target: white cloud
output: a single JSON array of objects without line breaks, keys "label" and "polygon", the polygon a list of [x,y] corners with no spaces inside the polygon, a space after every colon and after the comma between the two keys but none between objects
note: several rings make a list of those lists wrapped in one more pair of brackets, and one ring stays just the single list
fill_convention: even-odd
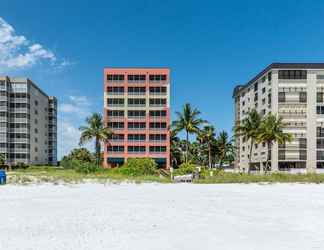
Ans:
[{"label": "white cloud", "polygon": [[[15,29],[2,18],[0,16],[0,68],[13,69],[17,69],[22,68],[29,67],[38,63],[42,61],[47,61],[51,63],[57,62],[57,58],[53,52],[45,48],[39,43],[33,43],[26,38],[26,37],[21,35],[17,35]],[[63,66],[67,65],[67,60],[63,60],[63,62],[58,63]]]},{"label": "white cloud", "polygon": [[[85,118],[91,114],[92,110],[93,103],[85,96],[80,96],[72,95],[67,98],[66,102],[59,104],[58,110],[60,114],[58,120],[58,133],[59,137],[58,144],[58,159],[67,154],[73,149],[79,146],[80,131],[79,130],[80,125],[85,123]],[[94,144],[90,143],[83,146],[92,151],[93,149],[93,145]]]},{"label": "white cloud", "polygon": [[78,116],[80,118],[84,118],[90,114],[91,112],[91,103],[89,99],[85,96],[69,96],[69,101],[60,105],[59,106],[59,110],[60,112]]}]

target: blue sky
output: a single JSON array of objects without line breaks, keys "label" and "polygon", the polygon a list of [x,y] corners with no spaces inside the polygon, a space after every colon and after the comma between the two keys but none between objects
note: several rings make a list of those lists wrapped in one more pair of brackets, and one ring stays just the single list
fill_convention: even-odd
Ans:
[{"label": "blue sky", "polygon": [[111,0],[99,1],[40,1],[30,0],[24,4],[17,0],[1,0],[0,25],[0,75],[26,76],[32,79],[47,93],[58,97],[60,103],[59,126],[59,157],[78,144],[78,128],[88,114],[94,111],[102,112],[103,100],[103,92],[102,74],[104,66],[166,66],[172,69],[172,90],[171,103],[173,112],[180,109],[185,102],[189,102],[202,111],[202,116],[213,124],[219,130],[224,129],[230,131],[233,124],[233,110],[232,91],[235,85],[247,81],[271,62],[324,62],[324,1],[318,1],[275,1],[177,1],[173,0],[149,1]]}]

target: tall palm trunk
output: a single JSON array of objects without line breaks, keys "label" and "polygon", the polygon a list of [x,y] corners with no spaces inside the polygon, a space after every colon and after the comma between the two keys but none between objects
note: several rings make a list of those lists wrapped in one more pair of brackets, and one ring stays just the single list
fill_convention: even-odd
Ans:
[{"label": "tall palm trunk", "polygon": [[268,152],[271,152],[271,143],[269,140],[267,143],[267,150],[268,150],[267,154],[267,158],[266,162],[265,171],[264,171],[266,174],[269,168],[269,163],[270,153]]},{"label": "tall palm trunk", "polygon": [[211,159],[211,146],[209,142],[208,144],[208,156],[209,166],[210,170],[212,167],[211,164],[212,166]]},{"label": "tall palm trunk", "polygon": [[96,163],[99,167],[100,163],[100,155],[101,147],[100,142],[98,137],[96,137],[95,142],[96,158]]},{"label": "tall palm trunk", "polygon": [[186,131],[186,160],[185,158],[186,163],[188,163],[188,159],[189,145],[189,134],[187,130]]},{"label": "tall palm trunk", "polygon": [[251,139],[250,149],[249,158],[248,170],[248,174],[250,174],[251,169],[252,157],[252,153],[253,149],[254,141],[255,140]]}]

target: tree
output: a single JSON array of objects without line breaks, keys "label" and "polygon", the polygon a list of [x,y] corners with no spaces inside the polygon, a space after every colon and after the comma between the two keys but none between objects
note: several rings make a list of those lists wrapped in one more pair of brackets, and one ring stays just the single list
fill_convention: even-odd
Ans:
[{"label": "tree", "polygon": [[230,162],[234,153],[233,139],[229,138],[228,133],[225,131],[221,131],[216,140],[217,150],[217,154],[219,161],[219,166],[221,169],[224,162],[224,161],[228,161]]},{"label": "tree", "polygon": [[176,131],[172,130],[170,132],[170,154],[171,166],[175,167],[176,166],[180,165],[181,161],[182,150],[181,149],[180,142],[180,138],[176,136]]},{"label": "tree", "polygon": [[268,164],[269,164],[270,155],[269,153],[274,142],[281,144],[292,141],[292,135],[288,133],[283,133],[283,128],[284,126],[282,122],[282,118],[277,116],[273,114],[268,114],[267,116],[262,119],[260,126],[259,133],[257,139],[257,143],[266,143],[267,145],[268,150],[268,154],[264,171],[265,171],[266,173],[269,168]]},{"label": "tree", "polygon": [[202,143],[207,145],[208,157],[208,167],[211,168],[212,166],[212,145],[215,141],[215,129],[214,127],[210,125],[205,125],[202,130],[199,131],[197,139]]},{"label": "tree", "polygon": [[205,121],[200,118],[199,119],[200,112],[197,108],[192,108],[190,104],[186,103],[183,107],[183,108],[182,112],[176,112],[177,118],[177,120],[173,122],[173,126],[176,132],[177,133],[183,130],[185,131],[186,135],[186,149],[185,162],[188,163],[189,143],[189,134],[196,134],[199,132],[199,128]]},{"label": "tree", "polygon": [[261,117],[258,112],[254,109],[253,110],[249,112],[247,117],[242,120],[241,124],[237,125],[235,128],[235,135],[238,136],[243,136],[246,140],[250,140],[250,147],[249,158],[248,173],[250,173],[251,165],[252,153],[254,144],[258,137],[261,121]]},{"label": "tree", "polygon": [[108,128],[104,126],[102,119],[102,117],[99,113],[95,113],[90,116],[90,117],[86,118],[86,123],[87,121],[88,126],[82,126],[78,129],[81,131],[80,141],[80,145],[82,145],[87,142],[91,141],[93,138],[95,141],[96,163],[98,165],[100,164],[101,142],[108,142],[109,136],[112,135],[112,131]]},{"label": "tree", "polygon": [[89,150],[85,148],[75,148],[77,149],[73,149],[69,154],[70,155],[64,156],[65,161],[66,160],[77,160],[83,162],[91,162],[95,159]]},{"label": "tree", "polygon": [[4,153],[0,153],[0,167],[4,166],[6,162],[6,158]]}]

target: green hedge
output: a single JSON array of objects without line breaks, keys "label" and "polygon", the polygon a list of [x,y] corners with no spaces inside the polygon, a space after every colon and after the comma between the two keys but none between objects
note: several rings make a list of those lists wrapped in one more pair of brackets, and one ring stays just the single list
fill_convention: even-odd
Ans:
[{"label": "green hedge", "polygon": [[195,173],[194,172],[196,168],[196,165],[191,163],[183,163],[178,167],[180,168],[176,169],[175,168],[174,175],[183,175]]},{"label": "green hedge", "polygon": [[131,176],[145,176],[152,175],[156,174],[157,169],[157,165],[155,161],[153,159],[147,158],[131,158],[127,160],[127,161],[119,170],[120,173],[124,175]]}]

